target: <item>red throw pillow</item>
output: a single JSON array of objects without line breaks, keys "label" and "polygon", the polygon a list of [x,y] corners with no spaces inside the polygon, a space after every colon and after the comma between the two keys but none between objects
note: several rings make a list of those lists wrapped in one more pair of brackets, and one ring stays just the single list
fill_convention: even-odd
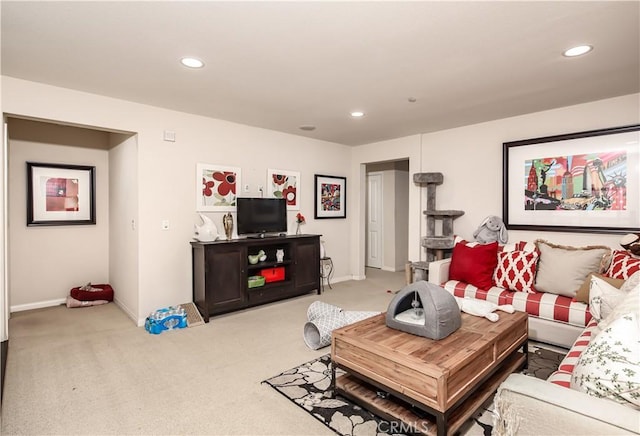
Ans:
[{"label": "red throw pillow", "polygon": [[449,278],[470,284],[484,290],[490,289],[493,285],[493,273],[497,263],[498,242],[494,242],[489,244],[470,246],[460,241],[454,246],[449,273]]},{"label": "red throw pillow", "polygon": [[535,278],[536,268],[539,255],[537,251],[528,252],[517,250],[516,251],[504,252],[498,253],[498,260],[494,275],[494,283],[499,287],[510,290],[531,293],[536,293],[533,287]]},{"label": "red throw pillow", "polygon": [[636,272],[640,270],[640,259],[633,257],[627,251],[615,250],[613,254],[610,265],[605,275],[611,278],[627,280],[627,279]]}]

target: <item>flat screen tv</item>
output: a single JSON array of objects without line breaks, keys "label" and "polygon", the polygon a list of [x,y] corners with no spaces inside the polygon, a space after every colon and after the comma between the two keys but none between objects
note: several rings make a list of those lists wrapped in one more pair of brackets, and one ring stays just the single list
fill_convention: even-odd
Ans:
[{"label": "flat screen tv", "polygon": [[259,198],[237,197],[237,229],[238,235],[264,237],[287,232],[287,212],[285,199],[269,198]]}]

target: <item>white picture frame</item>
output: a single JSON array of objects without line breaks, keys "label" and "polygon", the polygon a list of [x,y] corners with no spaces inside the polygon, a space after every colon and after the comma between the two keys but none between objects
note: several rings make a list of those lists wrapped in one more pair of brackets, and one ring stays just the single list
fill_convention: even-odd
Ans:
[{"label": "white picture frame", "polygon": [[300,178],[301,180],[300,172],[288,170],[272,169],[267,169],[267,196],[270,198],[285,198],[287,203],[287,210],[300,210],[300,197],[301,187]]},{"label": "white picture frame", "polygon": [[241,168],[232,166],[215,164],[199,163],[196,166],[196,211],[201,212],[228,212],[236,210],[236,202],[241,184]]}]

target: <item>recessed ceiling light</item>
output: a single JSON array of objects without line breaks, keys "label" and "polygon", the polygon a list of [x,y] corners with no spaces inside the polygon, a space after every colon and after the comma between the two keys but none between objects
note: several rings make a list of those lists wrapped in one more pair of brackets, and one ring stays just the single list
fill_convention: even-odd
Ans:
[{"label": "recessed ceiling light", "polygon": [[569,49],[563,52],[564,57],[573,57],[582,55],[592,51],[593,47],[589,45],[579,45],[581,46],[576,46]]},{"label": "recessed ceiling light", "polygon": [[360,111],[354,111],[350,113],[351,116],[355,118],[359,118],[364,116],[365,115],[364,112]]},{"label": "recessed ceiling light", "polygon": [[317,128],[313,125],[303,125],[299,126],[299,129],[305,131],[312,131],[316,129]]},{"label": "recessed ceiling light", "polygon": [[185,66],[191,68],[201,68],[204,66],[204,62],[199,59],[191,57],[185,57],[181,59],[181,63]]}]

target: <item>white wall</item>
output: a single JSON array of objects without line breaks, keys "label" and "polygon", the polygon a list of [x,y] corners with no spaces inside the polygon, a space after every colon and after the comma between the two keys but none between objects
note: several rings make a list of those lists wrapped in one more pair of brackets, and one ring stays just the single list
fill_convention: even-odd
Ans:
[{"label": "white wall", "polygon": [[[409,177],[418,172],[439,171],[445,174],[445,183],[437,189],[438,209],[465,209],[466,214],[455,221],[454,230],[469,236],[484,216],[501,212],[501,187],[502,143],[507,141],[639,122],[638,94],[430,134],[411,136],[353,148],[335,144],[75,91],[3,76],[2,81],[2,108],[5,113],[137,134],[138,294],[137,322],[141,324],[147,314],[154,309],[191,300],[191,258],[189,242],[197,215],[195,211],[195,164],[201,162],[242,167],[242,184],[250,183],[254,195],[258,184],[266,183],[266,169],[271,168],[301,171],[301,211],[307,218],[304,232],[322,234],[335,265],[335,278],[364,278],[365,232],[365,199],[364,195],[366,163],[409,159]],[[313,178],[314,174],[347,176],[347,220],[313,220]],[[422,213],[424,206],[420,187],[409,182],[409,260],[419,260],[424,256],[420,241],[424,221]],[[578,243],[595,241],[617,245],[618,236],[550,233],[541,235],[554,241]],[[163,142],[163,130],[176,131],[177,142]],[[471,175],[485,182],[484,188],[469,189]],[[510,233],[512,238],[531,239],[537,235]],[[161,229],[161,220],[169,220],[171,228],[167,232]],[[209,214],[221,229],[221,214]]]},{"label": "white wall", "polygon": [[138,292],[139,286],[139,276],[138,271],[139,265],[138,230],[138,193],[139,189],[138,176],[137,139],[136,135],[128,135],[112,134],[110,138],[109,164],[109,281],[115,291],[115,302],[133,319],[137,319],[140,305]]},{"label": "white wall", "polygon": [[[6,218],[7,208],[6,204],[8,185],[7,154],[8,150],[5,144],[5,118],[3,114],[2,121],[2,125],[0,132],[2,133],[0,149],[0,180],[2,180],[2,187],[0,190],[0,203],[2,210],[0,214],[0,342],[8,340],[9,299],[8,292],[8,268],[7,257],[8,253],[7,236],[7,222]],[[0,98],[0,113],[2,113],[2,104]],[[1,82],[0,84],[0,93],[1,91]]]},{"label": "white wall", "polygon": [[[640,123],[640,93],[625,96],[448,130],[420,135],[416,135],[355,147],[352,153],[352,189],[358,192],[364,187],[364,169],[366,163],[409,158],[409,243],[408,257],[410,261],[425,260],[424,250],[420,245],[421,236],[425,235],[426,222],[422,212],[426,206],[426,195],[412,180],[414,174],[420,172],[443,172],[445,182],[436,189],[436,208],[443,210],[464,210],[466,214],[454,221],[454,232],[470,239],[473,232],[487,215],[502,215],[502,143],[510,141]],[[618,247],[620,235],[577,233],[509,231],[511,241],[544,238],[554,242],[577,245],[602,244]],[[351,263],[360,276],[364,274],[364,202],[360,201],[352,212],[353,220]]]},{"label": "white wall", "polygon": [[408,247],[409,219],[408,215],[409,205],[409,196],[410,176],[408,171],[400,170],[394,171],[395,185],[395,190],[394,194],[395,198],[394,219],[396,225],[394,226],[395,236],[395,250],[394,263],[395,271],[403,271],[408,259]]},{"label": "white wall", "polygon": [[[415,135],[351,148],[351,183],[348,190],[350,198],[351,230],[350,246],[352,247],[350,260],[355,279],[364,279],[365,244],[366,240],[365,230],[366,210],[365,206],[366,178],[366,164],[408,159],[409,163],[409,176],[421,171],[420,135]],[[420,251],[420,229],[421,223],[420,216],[409,211],[408,216],[409,225],[408,234],[408,255],[410,260],[418,260]],[[420,205],[421,199],[419,186],[409,182],[409,205]]]},{"label": "white wall", "polygon": [[[257,185],[266,183],[267,168],[299,171],[301,175],[301,212],[308,219],[303,232],[321,234],[335,265],[335,277],[351,278],[353,274],[350,264],[350,240],[344,237],[351,229],[351,198],[358,191],[351,189],[350,147],[163,109],[2,76],[2,100],[4,113],[137,134],[138,231],[138,291],[139,299],[136,322],[141,325],[149,312],[158,308],[191,301],[192,295],[190,241],[193,235],[193,226],[199,220],[195,210],[195,169],[198,162],[242,167],[242,184],[250,183],[253,195],[257,194]],[[313,220],[313,196],[314,174],[348,176],[347,220]],[[176,142],[163,142],[163,130],[176,131]],[[209,214],[221,230],[222,213]],[[161,230],[162,219],[170,221],[170,231]],[[290,212],[289,223],[293,227],[295,212]]]},{"label": "white wall", "polygon": [[383,208],[382,215],[383,232],[384,240],[382,244],[383,249],[382,256],[382,270],[391,271],[395,271],[395,216],[394,212],[395,208],[395,170],[382,171],[382,204]]},{"label": "white wall", "polygon": [[[0,179],[2,182],[2,189],[0,189],[0,203],[2,210],[0,214],[0,342],[6,341],[8,337],[9,302],[8,289],[8,268],[7,257],[8,253],[7,236],[7,221],[6,217],[7,211],[8,168],[7,149],[5,142],[5,120],[2,100],[0,97],[0,114],[3,114],[0,141]],[[0,80],[0,95],[2,95],[2,84]],[[1,64],[1,55],[0,58],[0,71],[2,71]]]},{"label": "white wall", "polygon": [[[437,209],[463,209],[466,214],[454,221],[454,232],[466,238],[472,238],[472,233],[487,215],[502,215],[502,146],[503,142],[627,125],[640,123],[640,94],[625,96],[505,119],[422,135],[423,172],[436,171],[444,173],[444,183],[437,188]],[[619,247],[620,235],[577,233],[510,231],[509,236],[511,241],[543,238],[553,242],[573,245],[602,244]],[[419,209],[412,205],[413,213],[419,213]]]},{"label": "white wall", "polygon": [[[109,223],[108,154],[104,149],[86,148],[83,145],[103,148],[108,138],[107,133],[10,118],[8,125],[9,135],[9,296],[11,311],[26,310],[63,303],[72,287],[88,283],[107,283],[109,278]],[[27,172],[26,161],[96,166],[96,225],[50,226],[26,227],[27,194],[26,189]]]},{"label": "white wall", "polygon": [[408,172],[394,169],[390,169],[382,171],[383,183],[383,203],[384,207],[383,214],[384,238],[383,249],[383,264],[382,269],[388,271],[404,271],[407,260],[408,243],[408,194],[409,196]]}]

